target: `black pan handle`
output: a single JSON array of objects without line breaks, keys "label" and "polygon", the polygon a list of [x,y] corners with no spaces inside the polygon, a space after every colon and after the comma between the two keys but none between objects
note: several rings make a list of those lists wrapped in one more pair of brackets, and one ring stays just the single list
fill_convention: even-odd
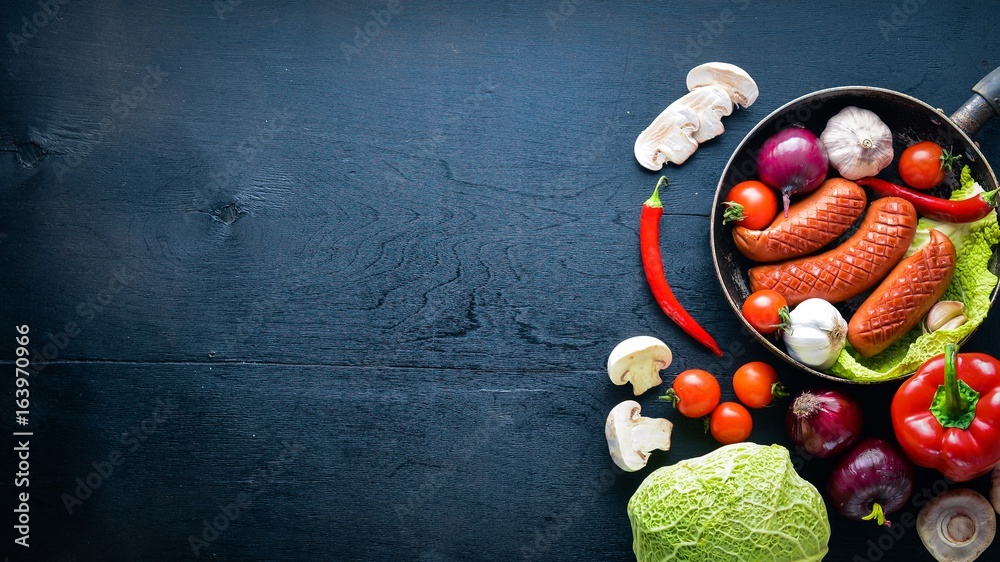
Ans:
[{"label": "black pan handle", "polygon": [[995,115],[1000,115],[1000,67],[990,73],[977,83],[971,90],[975,93],[962,106],[951,115],[951,120],[970,137],[974,137],[988,120]]}]

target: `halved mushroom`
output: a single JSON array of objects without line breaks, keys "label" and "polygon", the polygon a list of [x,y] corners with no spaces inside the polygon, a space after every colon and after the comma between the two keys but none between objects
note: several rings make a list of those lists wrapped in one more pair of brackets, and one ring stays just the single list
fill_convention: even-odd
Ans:
[{"label": "halved mushroom", "polygon": [[634,395],[639,396],[649,389],[663,383],[659,371],[669,366],[672,361],[672,353],[668,346],[659,339],[649,336],[636,336],[620,342],[612,351],[609,357],[607,367],[609,376],[612,382],[617,385],[625,385],[628,381],[632,383]]},{"label": "halved mushroom", "polygon": [[698,149],[698,143],[693,137],[699,126],[700,121],[696,112],[688,106],[677,101],[671,104],[658,115],[656,119],[637,137],[634,146],[634,155],[642,166],[652,171],[659,171],[667,161],[678,165],[687,160]]},{"label": "halved mushroom", "polygon": [[640,415],[641,407],[638,402],[628,400],[619,404],[610,412],[606,422],[605,432],[611,457],[615,464],[624,471],[632,472],[637,471],[646,466],[651,450],[670,450],[672,426],[670,420],[659,418],[647,418]]},{"label": "halved mushroom", "polygon": [[694,132],[693,137],[699,144],[722,134],[725,130],[720,118],[731,114],[733,110],[733,103],[725,89],[715,85],[698,87],[679,99],[677,103],[683,103],[693,109],[699,117],[699,128]]},{"label": "halved mushroom", "polygon": [[733,103],[745,108],[753,104],[757,99],[759,92],[757,85],[747,72],[741,68],[733,64],[718,62],[709,62],[695,67],[688,72],[686,84],[690,92],[697,88],[712,85],[720,86],[728,93]]},{"label": "halved mushroom", "polygon": [[917,529],[919,537],[931,555],[940,562],[970,562],[977,559],[991,543],[995,535],[996,525],[996,516],[990,502],[979,493],[968,489],[955,489],[934,498],[920,510],[917,520]]}]

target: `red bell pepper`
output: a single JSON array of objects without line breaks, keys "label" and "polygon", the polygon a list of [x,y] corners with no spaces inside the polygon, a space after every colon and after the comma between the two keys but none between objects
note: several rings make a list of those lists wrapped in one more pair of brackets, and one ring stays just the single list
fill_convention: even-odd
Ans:
[{"label": "red bell pepper", "polygon": [[896,392],[891,407],[891,417],[897,440],[907,455],[915,464],[940,471],[946,477],[957,482],[964,482],[986,474],[1000,461],[1000,360],[982,353],[957,353],[957,346],[949,344],[944,354],[926,361],[910,379],[904,382]]}]

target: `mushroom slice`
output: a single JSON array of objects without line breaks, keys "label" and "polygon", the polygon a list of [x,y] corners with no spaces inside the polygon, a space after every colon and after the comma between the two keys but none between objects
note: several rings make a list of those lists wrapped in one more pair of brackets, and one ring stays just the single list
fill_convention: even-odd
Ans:
[{"label": "mushroom slice", "polygon": [[682,103],[693,109],[699,117],[699,128],[694,132],[693,137],[699,144],[722,134],[725,130],[721,121],[721,117],[730,115],[733,110],[733,103],[726,90],[719,86],[709,85],[696,88],[679,99],[677,103]]},{"label": "mushroom slice", "polygon": [[722,87],[729,95],[732,102],[742,107],[747,108],[755,102],[759,93],[757,85],[747,72],[733,64],[718,62],[709,62],[695,67],[689,71],[685,82],[690,92],[697,88],[709,85],[716,85]]},{"label": "mushroom slice", "polygon": [[659,339],[649,336],[636,336],[620,342],[612,351],[609,357],[607,366],[610,379],[615,385],[625,385],[628,381],[632,383],[634,395],[639,396],[649,389],[663,383],[659,371],[669,366],[672,361],[672,353],[668,346]]},{"label": "mushroom slice", "polygon": [[945,493],[933,499],[922,508],[917,519],[917,529],[919,537],[931,555],[940,562],[970,562],[977,559],[992,542],[995,534],[996,518],[994,511],[989,501],[977,492],[967,489],[957,489]]},{"label": "mushroom slice", "polygon": [[698,128],[700,121],[696,111],[678,101],[671,104],[644,130],[640,134],[635,141],[634,152],[636,158],[642,166],[652,171],[659,171],[667,161],[678,165],[687,160],[698,149],[698,143],[692,136]]},{"label": "mushroom slice", "polygon": [[646,466],[651,450],[670,450],[671,441],[672,423],[666,419],[641,417],[641,405],[637,402],[628,399],[613,408],[606,421],[605,432],[611,457],[615,464],[624,471],[635,472]]}]

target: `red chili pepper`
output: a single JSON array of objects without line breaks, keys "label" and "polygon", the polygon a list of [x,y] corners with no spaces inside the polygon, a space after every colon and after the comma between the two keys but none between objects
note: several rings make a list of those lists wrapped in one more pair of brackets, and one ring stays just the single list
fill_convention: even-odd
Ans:
[{"label": "red chili pepper", "polygon": [[665,314],[688,334],[710,349],[719,357],[724,354],[716,342],[690,315],[676,299],[665,277],[659,242],[659,223],[663,213],[663,209],[658,194],[659,187],[667,184],[666,177],[661,177],[652,195],[643,205],[640,223],[640,246],[645,275],[655,299]]},{"label": "red chili pepper", "polygon": [[918,465],[939,470],[946,477],[957,482],[964,482],[986,474],[1000,461],[1000,360],[982,353],[957,353],[957,346],[949,343],[944,354],[926,361],[914,375],[900,386],[892,400],[891,417],[897,439],[909,458]]},{"label": "red chili pepper", "polygon": [[967,199],[955,201],[944,199],[923,193],[877,178],[871,177],[859,179],[855,182],[859,185],[868,187],[880,195],[901,197],[912,203],[920,215],[937,220],[956,223],[972,222],[984,218],[997,206],[997,190],[981,193]]}]

